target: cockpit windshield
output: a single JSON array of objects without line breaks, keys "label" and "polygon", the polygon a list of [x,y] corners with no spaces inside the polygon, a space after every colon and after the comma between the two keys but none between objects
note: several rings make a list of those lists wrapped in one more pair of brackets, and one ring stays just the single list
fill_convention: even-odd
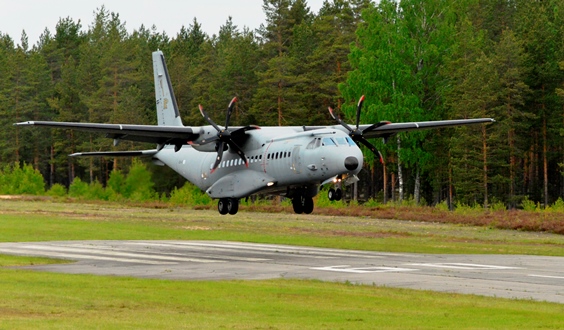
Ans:
[{"label": "cockpit windshield", "polygon": [[309,142],[306,148],[307,149],[315,149],[320,147],[321,146],[356,146],[355,142],[349,137],[334,137],[330,138],[330,137],[321,138],[317,137],[319,138],[315,138]]},{"label": "cockpit windshield", "polygon": [[323,138],[323,142],[322,145],[325,146],[335,146],[337,145],[333,139],[329,138]]}]

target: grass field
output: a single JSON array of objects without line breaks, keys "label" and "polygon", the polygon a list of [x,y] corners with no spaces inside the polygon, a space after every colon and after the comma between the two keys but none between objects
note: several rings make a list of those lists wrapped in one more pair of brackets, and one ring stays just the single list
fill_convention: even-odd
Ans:
[{"label": "grass field", "polygon": [[[564,304],[500,299],[474,296],[314,281],[292,280],[197,282],[154,280],[99,276],[54,274],[2,267],[0,271],[0,329],[57,328],[94,328],[249,329],[367,329],[381,328],[402,329],[433,329],[442,328],[503,329],[564,328]],[[215,211],[178,208],[161,209],[136,207],[105,203],[101,204],[62,203],[27,200],[0,200],[0,242],[95,239],[203,239],[246,241],[383,251],[446,253],[498,253],[564,256],[564,237],[556,234],[526,232],[440,223],[393,220],[379,220],[371,217],[301,216],[290,214],[241,212],[236,216],[218,216]],[[38,258],[0,256],[0,266],[39,264],[54,261]]]}]

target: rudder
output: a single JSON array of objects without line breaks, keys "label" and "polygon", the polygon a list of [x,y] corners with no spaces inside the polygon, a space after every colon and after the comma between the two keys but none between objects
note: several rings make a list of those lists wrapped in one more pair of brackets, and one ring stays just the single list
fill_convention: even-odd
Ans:
[{"label": "rudder", "polygon": [[164,57],[162,51],[156,51],[152,53],[154,74],[155,90],[156,103],[158,126],[183,126],[179,112],[178,107],[172,86]]}]

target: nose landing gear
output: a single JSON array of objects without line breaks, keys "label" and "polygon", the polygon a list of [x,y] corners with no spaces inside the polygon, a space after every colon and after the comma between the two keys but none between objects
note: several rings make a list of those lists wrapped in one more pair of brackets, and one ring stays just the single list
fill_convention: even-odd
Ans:
[{"label": "nose landing gear", "polygon": [[328,192],[328,199],[331,201],[338,201],[342,199],[342,190],[339,188],[335,189],[331,188]]}]

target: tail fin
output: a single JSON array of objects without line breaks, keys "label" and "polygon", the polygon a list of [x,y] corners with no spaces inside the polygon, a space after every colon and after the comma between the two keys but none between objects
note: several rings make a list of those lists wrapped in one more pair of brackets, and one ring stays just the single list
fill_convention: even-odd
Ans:
[{"label": "tail fin", "polygon": [[170,78],[162,51],[154,51],[152,55],[154,73],[155,91],[157,113],[158,125],[161,126],[183,126],[179,112],[178,107],[171,83]]}]

